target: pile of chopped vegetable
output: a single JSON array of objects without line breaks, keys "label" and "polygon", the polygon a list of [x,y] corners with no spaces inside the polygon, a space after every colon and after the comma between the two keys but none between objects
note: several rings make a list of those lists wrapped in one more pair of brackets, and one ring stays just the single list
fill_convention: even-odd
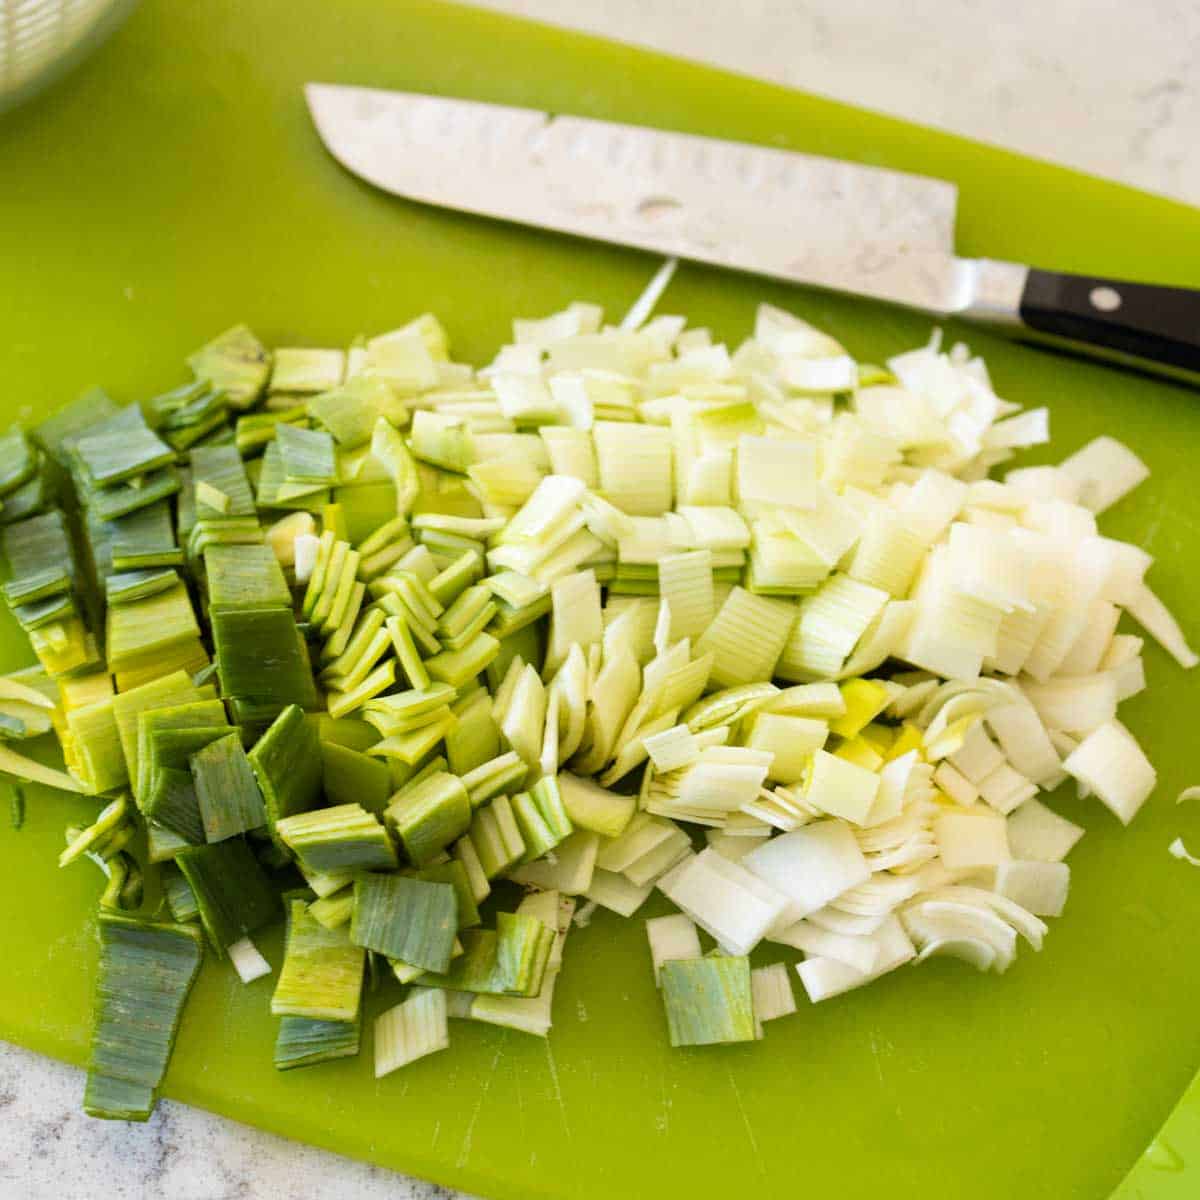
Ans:
[{"label": "pile of chopped vegetable", "polygon": [[[996,471],[1022,448],[1048,441],[1048,414],[997,397],[982,361],[938,338],[879,367],[856,363],[834,339],[782,310],[760,307],[753,335],[733,352],[678,316],[649,316],[650,300],[613,328],[591,304],[514,324],[514,339],[482,370],[452,361],[445,329],[432,315],[346,349],[268,348],[241,326],[191,356],[192,383],[121,408],[96,389],[36,426],[0,438],[0,541],[9,571],[3,594],[40,664],[0,680],[0,769],[17,778],[98,797],[95,822],[66,830],[61,866],[87,856],[101,868],[100,964],[85,1109],[96,1116],[144,1120],[152,1109],[187,995],[206,949],[248,981],[274,974],[275,1064],[282,1071],[359,1053],[365,975],[389,972],[399,1000],[374,1023],[376,1076],[448,1046],[451,1018],[488,1022],[546,1037],[568,930],[600,908],[631,918],[657,888],[679,911],[646,921],[651,963],[673,1046],[755,1040],[765,1022],[796,1012],[790,966],[751,967],[764,939],[796,949],[798,981],[814,1003],[938,954],[1004,972],[1022,939],[1037,950],[1068,897],[1067,854],[1084,832],[1038,798],[1069,778],[1127,825],[1155,787],[1155,772],[1116,710],[1144,686],[1141,636],[1116,630],[1124,611],[1188,668],[1197,659],[1144,579],[1150,555],[1099,533],[1096,518],[1144,479],[1147,468],[1118,441],[1101,436],[1058,464]],[[66,769],[47,768],[15,745],[54,732]],[[274,971],[252,939],[282,918],[287,951]]]}]

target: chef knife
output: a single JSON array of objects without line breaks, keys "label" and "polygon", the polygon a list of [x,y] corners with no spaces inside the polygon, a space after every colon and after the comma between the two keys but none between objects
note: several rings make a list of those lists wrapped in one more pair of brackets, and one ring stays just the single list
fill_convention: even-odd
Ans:
[{"label": "chef knife", "polygon": [[305,95],[318,132],[333,156],[351,171],[379,187],[408,199],[890,302],[944,317],[963,318],[1145,370],[1200,384],[1200,290],[1053,272],[1017,263],[957,257],[953,251],[957,187],[947,181],[756,145],[478,102],[367,88],[309,83]]}]

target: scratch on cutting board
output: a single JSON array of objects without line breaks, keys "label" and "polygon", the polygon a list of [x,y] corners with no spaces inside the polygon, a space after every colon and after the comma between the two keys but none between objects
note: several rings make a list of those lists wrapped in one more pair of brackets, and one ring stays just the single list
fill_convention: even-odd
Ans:
[{"label": "scratch on cutting board", "polygon": [[467,1127],[457,1161],[455,1166],[462,1167],[467,1163],[470,1153],[474,1130],[493,1077],[503,1052],[503,1043],[497,1050],[482,1086],[478,1098]]},{"label": "scratch on cutting board", "polygon": [[656,1127],[663,1135],[669,1135],[669,1120],[671,1105],[671,1101],[667,1086],[665,1075],[660,1077],[662,1108],[660,1115],[656,1119]]},{"label": "scratch on cutting board", "polygon": [[568,1141],[572,1140],[571,1128],[567,1116],[567,1111],[562,1095],[556,1061],[550,1044],[547,1039],[544,1043],[554,1093],[559,1109]]},{"label": "scratch on cutting board", "polygon": [[885,1085],[884,1077],[880,1060],[880,1051],[875,1031],[870,1031],[869,1038],[873,1062],[881,1087]]},{"label": "scratch on cutting board", "polygon": [[748,1137],[753,1154],[753,1159],[759,1174],[765,1177],[765,1172],[756,1137],[741,1098],[732,1070],[727,1065],[726,1072],[736,1104]]}]

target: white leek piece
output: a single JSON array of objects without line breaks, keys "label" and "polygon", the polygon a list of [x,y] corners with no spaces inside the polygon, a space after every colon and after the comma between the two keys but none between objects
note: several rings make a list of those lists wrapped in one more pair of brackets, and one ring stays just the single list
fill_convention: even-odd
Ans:
[{"label": "white leek piece", "polygon": [[553,583],[551,591],[552,609],[550,640],[544,671],[551,673],[564,662],[571,646],[577,644],[585,650],[590,646],[601,642],[604,634],[600,591],[594,571],[587,570],[563,577]]},{"label": "white leek piece", "polygon": [[1096,513],[1103,512],[1149,477],[1149,469],[1131,450],[1118,440],[1108,436],[1102,436],[1095,439],[1059,464],[1059,471],[1079,485],[1080,502]]},{"label": "white leek piece", "polygon": [[449,1035],[447,1018],[446,993],[439,988],[415,989],[408,999],[379,1016],[375,1023],[375,1078],[380,1078],[424,1056],[449,1047]]},{"label": "white leek piece", "polygon": [[1189,669],[1197,665],[1200,659],[1187,642],[1177,622],[1161,600],[1144,584],[1127,607],[1127,611],[1183,667]]},{"label": "white leek piece", "polygon": [[1124,825],[1128,825],[1157,784],[1157,774],[1135,739],[1121,723],[1114,720],[1095,730],[1063,761],[1063,769],[1102,801]]},{"label": "white leek piece", "polygon": [[672,643],[686,637],[698,638],[711,624],[715,612],[712,575],[712,555],[708,549],[663,556],[658,563],[660,596],[670,607],[669,637]]},{"label": "white leek piece", "polygon": [[1008,817],[1008,842],[1014,860],[1048,862],[1055,863],[1063,860],[1085,832],[1082,828],[1055,813],[1037,799],[1029,799]]},{"label": "white leek piece", "polygon": [[916,952],[900,921],[894,916],[889,916],[871,936],[877,947],[876,965],[869,974],[836,960],[814,956],[799,964],[796,969],[810,1000],[815,1003],[864,985],[913,959]]},{"label": "white leek piece", "polygon": [[621,874],[596,869],[589,885],[583,894],[587,899],[624,917],[631,917],[642,905],[654,889],[654,882],[639,886],[632,883]]},{"label": "white leek piece", "polygon": [[592,882],[600,841],[598,834],[585,830],[576,830],[560,843],[545,857],[517,867],[508,873],[508,878],[522,885],[557,891],[570,897],[586,893]]},{"label": "white leek piece", "polygon": [[786,786],[801,782],[807,770],[811,755],[824,747],[829,734],[829,722],[809,717],[793,716],[772,712],[760,712],[755,716],[750,735],[746,742],[749,748],[771,753],[773,757],[767,777]]},{"label": "white leek piece", "polygon": [[802,950],[807,955],[828,958],[852,967],[865,974],[869,974],[878,962],[879,946],[868,936],[856,936],[833,933],[807,921],[801,921],[769,935],[772,940]]},{"label": "white leek piece", "polygon": [[697,761],[700,755],[700,747],[696,737],[685,725],[677,725],[644,738],[645,749],[657,772],[665,773],[688,766]]},{"label": "white leek piece", "polygon": [[994,866],[1010,859],[1005,818],[1001,815],[974,811],[946,812],[932,822],[932,827],[943,865],[952,870]]},{"label": "white leek piece", "polygon": [[864,824],[869,817],[879,789],[879,776],[872,771],[822,750],[814,751],[805,792],[806,801],[820,811],[860,825]]},{"label": "white leek piece", "polygon": [[787,896],[791,903],[788,913],[798,920],[823,907],[849,889],[868,880],[872,873],[850,828],[841,821],[822,821],[769,840],[742,857],[741,865]]},{"label": "white leek piece", "polygon": [[739,438],[737,446],[737,490],[741,506],[765,505],[810,509],[816,506],[817,482],[815,447],[813,442],[743,435]]},{"label": "white leek piece", "polygon": [[262,955],[249,937],[244,937],[228,946],[226,951],[235,970],[243,983],[250,983],[271,973],[270,964]]},{"label": "white leek piece", "polygon": [[1012,860],[996,867],[995,891],[1038,916],[1060,916],[1065,906],[1070,882],[1070,869],[1065,863]]},{"label": "white leek piece", "polygon": [[646,930],[651,952],[656,985],[661,987],[660,970],[662,963],[673,960],[700,958],[702,951],[696,927],[688,917],[681,913],[646,920]]},{"label": "white leek piece", "polygon": [[659,885],[668,898],[727,950],[736,954],[748,954],[788,907],[788,898],[742,866],[732,862],[708,848],[700,854],[686,861],[682,869],[661,880]]},{"label": "white leek piece", "polygon": [[787,966],[781,962],[751,970],[751,985],[755,1019],[761,1023],[796,1013],[796,1004]]},{"label": "white leek piece", "polygon": [[601,491],[607,499],[623,511],[631,515],[654,516],[670,510],[673,502],[672,448],[670,431],[653,426],[597,421],[592,430],[596,452]]}]

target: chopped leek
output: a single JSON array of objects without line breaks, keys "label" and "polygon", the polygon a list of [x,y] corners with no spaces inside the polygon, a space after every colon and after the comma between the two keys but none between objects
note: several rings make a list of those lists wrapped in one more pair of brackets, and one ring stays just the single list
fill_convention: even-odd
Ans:
[{"label": "chopped leek", "polygon": [[276,895],[261,867],[243,838],[234,838],[217,844],[191,847],[179,851],[174,859],[194,893],[204,931],[219,957],[223,957],[231,945],[272,921],[279,912]]},{"label": "chopped leek", "polygon": [[[103,911],[140,904],[143,877],[129,849],[143,822],[169,910],[192,929],[136,924],[147,944],[198,958],[198,928],[247,981],[270,969],[247,936],[279,913],[268,871],[294,865],[308,886],[286,896],[289,942],[273,1005],[282,1018],[274,1059],[281,1070],[358,1052],[364,963],[416,988],[377,1023],[378,1075],[446,1045],[448,1014],[546,1036],[574,896],[628,918],[658,889],[677,911],[646,926],[674,1045],[750,1040],[796,1007],[785,963],[751,971],[747,957],[764,938],[804,953],[797,975],[815,1003],[911,962],[949,955],[998,973],[1013,963],[1019,937],[1037,949],[1068,896],[1066,857],[1084,832],[1039,799],[1068,778],[1128,824],[1155,788],[1156,772],[1117,712],[1146,686],[1142,639],[1115,632],[1126,611],[1185,668],[1197,662],[1183,629],[1146,582],[1151,555],[1101,533],[1097,518],[1145,479],[1148,468],[1120,442],[1101,436],[1057,466],[989,472],[1048,435],[1048,411],[998,398],[982,361],[939,340],[871,368],[808,323],[767,305],[735,353],[680,317],[650,315],[668,268],[616,328],[591,304],[514,325],[514,338],[483,371],[450,360],[447,333],[431,314],[347,349],[269,348],[239,325],[191,356],[196,381],[123,409],[95,390],[33,430],[0,435],[0,545],[9,568],[1,590],[40,665],[0,681],[0,768],[20,778],[110,799],[90,826],[69,826],[62,862],[88,855],[104,870]],[[147,1116],[194,963],[165,988],[150,1069],[93,1062],[86,1105],[107,1116]],[[478,906],[499,880],[536,890],[485,930]],[[9,747],[54,730],[68,770],[45,767]],[[697,929],[719,943],[706,957]]]},{"label": "chopped leek", "polygon": [[197,377],[209,383],[223,393],[234,408],[245,409],[252,405],[265,387],[271,372],[271,356],[246,325],[238,325],[228,330],[190,356],[188,362]]},{"label": "chopped leek", "polygon": [[184,1004],[200,966],[202,949],[199,932],[194,926],[161,924],[103,912],[99,924],[101,952],[84,1108],[88,1115],[112,1119],[147,1120],[154,1106],[156,1091],[165,1073]]},{"label": "chopped leek", "polygon": [[349,938],[354,944],[436,973],[444,973],[449,965],[457,927],[457,905],[454,887],[447,883],[433,882],[396,875],[367,874],[356,879],[354,885],[354,907]]},{"label": "chopped leek", "polygon": [[348,871],[386,869],[397,866],[396,854],[386,831],[375,815],[356,804],[351,803],[331,808],[324,808],[287,817],[274,823],[276,835],[292,850],[305,873],[343,873]]},{"label": "chopped leek", "polygon": [[233,733],[209,743],[191,756],[190,765],[206,841],[216,842],[266,825],[267,816],[261,793],[238,734]]},{"label": "chopped leek", "polygon": [[437,772],[417,785],[399,793],[384,813],[388,826],[394,831],[410,860],[417,866],[424,866],[468,829],[471,818],[471,804],[467,789],[459,778],[446,772]]},{"label": "chopped leek", "polygon": [[408,999],[378,1017],[375,1024],[375,1078],[380,1078],[420,1058],[449,1046],[446,997],[444,992],[434,989],[423,989],[414,992]]},{"label": "chopped leek", "polygon": [[361,999],[365,951],[351,942],[344,929],[328,929],[314,918],[302,900],[292,900],[289,905],[287,940],[284,959],[271,1002],[273,1015],[305,1018],[312,1021],[356,1022],[358,1018]]},{"label": "chopped leek", "polygon": [[661,965],[662,990],[671,1046],[700,1045],[755,1040],[756,1028],[749,960],[744,957],[711,956],[712,957],[665,961]]},{"label": "chopped leek", "polygon": [[319,804],[322,774],[319,739],[315,727],[299,707],[293,705],[284,709],[249,751],[248,758],[262,793],[272,837],[280,846],[284,845],[275,832],[276,825],[284,818],[311,810]]},{"label": "chopped leek", "polygon": [[356,1056],[359,1051],[361,1036],[361,1018],[350,1021],[330,1021],[285,1015],[281,1020],[274,1048],[274,1065],[279,1071],[314,1065],[339,1058]]}]

